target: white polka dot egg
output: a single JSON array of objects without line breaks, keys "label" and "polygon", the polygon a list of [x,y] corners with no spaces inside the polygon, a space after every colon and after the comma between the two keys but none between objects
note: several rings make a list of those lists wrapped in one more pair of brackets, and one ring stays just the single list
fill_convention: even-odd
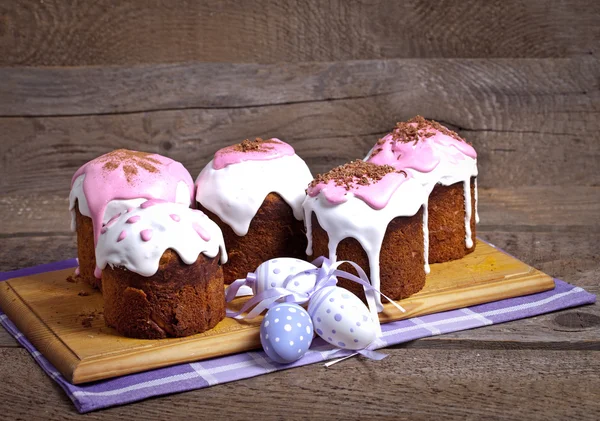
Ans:
[{"label": "white polka dot egg", "polygon": [[368,346],[376,337],[376,326],[366,305],[355,295],[343,288],[335,286],[329,286],[318,291],[311,297],[308,308],[308,312],[312,317],[316,333],[325,340],[336,347],[355,350],[362,349]]},{"label": "white polka dot egg", "polygon": [[316,273],[303,273],[292,280],[287,285],[283,285],[289,276],[317,268],[310,263],[299,259],[291,258],[279,258],[272,259],[261,264],[256,271],[257,280],[254,289],[255,296],[266,290],[277,287],[286,287],[288,290],[305,294],[314,287],[316,280]]},{"label": "white polka dot egg", "polygon": [[270,308],[266,314],[260,326],[260,339],[264,350],[271,359],[281,364],[291,363],[301,358],[309,348],[311,344],[313,336],[313,324],[310,317],[305,309],[296,304],[290,303],[282,303]]}]

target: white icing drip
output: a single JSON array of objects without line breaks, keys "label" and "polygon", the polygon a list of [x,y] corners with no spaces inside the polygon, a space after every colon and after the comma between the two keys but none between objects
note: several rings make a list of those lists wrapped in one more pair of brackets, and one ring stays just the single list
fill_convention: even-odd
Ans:
[{"label": "white icing drip", "polygon": [[245,161],[227,166],[218,170],[214,170],[212,159],[200,173],[196,181],[197,188],[196,199],[203,207],[214,213],[225,223],[230,226],[239,237],[247,234],[251,222],[267,195],[272,192],[279,194],[286,203],[292,208],[295,218],[299,220],[303,220],[302,205],[305,195],[305,190],[313,178],[305,162],[296,155],[292,155],[269,160],[257,161]]},{"label": "white icing drip", "polygon": [[[89,208],[88,203],[83,190],[83,182],[86,174],[82,174],[74,182],[69,195],[69,209],[71,213],[71,230],[76,231],[76,225],[75,202],[81,214],[88,217],[92,217]],[[148,199],[142,198],[137,199],[113,200],[107,204],[103,218],[103,224],[107,223],[114,216],[124,212],[128,209],[137,207]],[[176,191],[176,202],[190,207],[190,194],[188,186],[184,181],[180,181],[177,186]]]},{"label": "white icing drip", "polygon": [[[337,248],[340,242],[346,238],[354,238],[359,242],[366,253],[369,261],[371,283],[375,289],[380,289],[380,274],[379,255],[388,224],[396,217],[409,216],[415,215],[423,203],[426,203],[429,192],[418,182],[413,179],[409,179],[400,185],[391,197],[388,205],[379,210],[373,209],[362,200],[348,192],[348,201],[335,205],[330,203],[325,197],[320,194],[314,197],[306,196],[303,205],[308,244],[307,249],[307,254],[312,256],[312,225],[311,214],[315,214],[320,226],[328,233],[329,239],[328,250],[330,259],[335,260]],[[378,310],[382,311],[381,299],[378,294],[376,298]]]},{"label": "white icing drip", "polygon": [[[471,177],[477,177],[478,173],[477,164],[477,160],[468,156],[463,154],[454,147],[437,147],[436,153],[441,162],[430,172],[422,172],[412,169],[405,169],[405,171],[410,173],[414,179],[418,180],[428,191],[428,197],[435,185],[439,183],[445,186],[449,186],[456,183],[470,183]],[[466,221],[470,221],[472,212],[470,206],[471,196],[465,194]],[[468,248],[472,247],[473,243],[470,226],[470,224],[466,222],[466,244]],[[475,218],[478,223],[478,214],[476,209]],[[475,194],[477,198],[476,183],[475,185]],[[410,198],[405,198],[408,200],[417,200]],[[368,157],[372,152],[374,148],[370,151]],[[467,200],[470,202],[467,207]]]},{"label": "white icing drip", "polygon": [[424,246],[424,270],[426,274],[430,274],[430,267],[428,257],[429,259],[429,241],[428,218],[428,200],[423,205],[423,224]]},{"label": "white icing drip", "polygon": [[[104,269],[106,265],[122,267],[144,276],[152,276],[157,272],[161,256],[168,249],[174,250],[186,264],[193,264],[201,253],[213,259],[221,251],[221,263],[226,263],[227,257],[222,233],[219,227],[204,214],[199,211],[191,209],[183,204],[169,203],[164,202],[144,208],[139,207],[123,214],[113,222],[99,238],[96,250],[97,267]],[[200,236],[194,228],[194,224],[198,224],[211,238],[207,241]],[[140,232],[145,230],[152,230],[150,241],[144,241]],[[133,217],[139,217],[138,221],[131,223],[126,222]],[[125,238],[118,242],[118,238],[125,232]],[[176,215],[175,219],[170,215]]]},{"label": "white icing drip", "polygon": [[467,178],[464,182],[464,186],[465,220],[465,230],[466,234],[465,237],[466,247],[469,248],[473,247],[473,242],[470,222],[471,222],[472,209],[471,204],[471,199],[470,178]]},{"label": "white icing drip", "polygon": [[478,187],[477,178],[475,178],[474,182],[474,186],[475,206],[475,222],[478,224],[480,221],[478,210]]},{"label": "white icing drip", "polygon": [[76,231],[76,222],[75,203],[77,203],[79,211],[82,215],[90,217],[91,215],[85,195],[83,189],[83,182],[85,177],[85,173],[77,178],[74,182],[69,195],[69,208],[71,215],[71,225],[70,227],[72,231]]}]

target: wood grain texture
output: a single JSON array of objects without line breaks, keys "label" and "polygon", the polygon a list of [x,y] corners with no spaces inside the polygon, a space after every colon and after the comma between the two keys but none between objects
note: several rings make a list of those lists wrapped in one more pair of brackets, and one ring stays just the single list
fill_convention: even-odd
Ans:
[{"label": "wood grain texture", "polygon": [[0,63],[6,65],[58,66],[180,62],[185,61],[234,62],[278,62],[352,60],[384,58],[441,57],[562,57],[598,53],[600,7],[597,2],[586,0],[556,3],[548,0],[487,2],[450,0],[435,4],[427,1],[396,2],[390,0],[336,1],[263,0],[244,2],[229,0],[215,3],[210,1],[162,0],[147,2],[142,0],[82,2],[51,0],[4,2],[0,6]]},{"label": "wood grain texture", "polygon": [[[267,404],[263,396],[277,396],[277,402],[288,402],[285,407],[269,404],[269,415],[278,418],[291,411],[301,417],[314,416],[351,418],[364,413],[364,405],[372,400],[378,404],[372,406],[379,415],[397,414],[399,397],[403,401],[400,417],[429,419],[443,416],[448,419],[480,418],[493,419],[562,419],[568,416],[591,420],[598,410],[594,392],[598,386],[597,351],[576,351],[588,349],[598,350],[600,305],[588,306],[529,319],[417,341],[386,352],[392,355],[381,364],[352,359],[328,371],[318,365],[273,374],[197,391],[164,397],[90,414],[89,418],[133,419],[157,416],[177,416],[180,407],[185,407],[187,412],[201,412],[211,418],[245,418]],[[483,209],[479,234],[512,254],[554,275],[598,293],[600,274],[599,242],[596,206],[598,196],[593,188],[578,190],[536,187],[508,191],[494,190],[481,204],[497,198],[510,204],[503,207],[493,203]],[[12,403],[4,411],[10,419],[13,414],[27,413],[29,419],[68,419],[78,416],[66,396],[39,368],[23,349],[0,348],[0,372],[5,380],[0,388],[0,394]],[[0,270],[14,268],[17,261],[25,266],[73,256],[75,251],[74,237],[60,235],[41,237],[4,237],[0,250]],[[553,191],[559,194],[563,203],[573,203],[575,208],[566,208],[574,217],[568,220],[562,217],[566,209],[551,205],[551,199],[541,200]],[[529,213],[526,226],[514,215],[524,211],[526,196],[532,196],[529,204],[538,211]],[[347,403],[331,415],[331,401]],[[365,384],[370,385],[368,395],[373,398],[365,400]],[[327,399],[321,399],[323,389],[328,391]],[[536,214],[540,215],[542,224],[537,224]]]},{"label": "wood grain texture", "polygon": [[[600,226],[600,186],[524,186],[517,188],[479,188],[479,210],[482,222],[478,225],[478,232],[507,231],[516,231],[581,233],[585,235],[589,233],[597,234]],[[14,195],[5,195],[0,198],[0,215],[3,215],[3,223],[0,227],[0,238],[24,236],[49,235],[74,236],[70,230],[70,214],[68,210],[68,182],[57,187],[57,194],[35,193],[21,191]]]},{"label": "wood grain texture", "polygon": [[[493,189],[480,191],[482,225],[477,226],[479,235],[524,261],[552,275],[594,292],[598,291],[600,275],[600,237],[598,233],[598,199],[600,195],[595,187],[576,189],[552,187],[526,187],[518,189]],[[413,343],[409,346],[432,348],[437,346],[457,348],[482,347],[488,348],[585,349],[598,349],[600,306],[595,305],[568,311],[476,330],[441,336]],[[14,269],[72,257],[76,252],[74,236],[67,231],[53,232],[48,228],[68,230],[68,219],[66,198],[57,196],[54,201],[49,201],[43,218],[29,204],[47,202],[43,197],[32,197],[29,202],[17,197],[9,202],[17,207],[3,208],[1,214],[15,215],[21,212],[21,217],[7,220],[12,229],[4,233],[0,250],[0,270]],[[571,216],[567,219],[562,216],[566,214]]]},{"label": "wood grain texture", "polygon": [[[4,124],[8,131],[0,132],[0,140],[5,147],[0,170],[0,192],[10,196],[27,190],[31,194],[62,194],[69,189],[72,176],[79,166],[100,155],[121,147],[163,154],[183,163],[194,178],[218,149],[254,136],[270,137],[276,136],[290,142],[315,175],[352,160],[363,157],[385,131],[365,135],[335,134],[336,128],[355,118],[369,123],[370,110],[359,116],[351,112],[339,121],[336,110],[333,115],[313,114],[308,106],[301,112],[269,109],[266,113],[241,113],[234,116],[221,115],[214,121],[210,113],[187,111],[164,112],[135,116],[98,116],[67,118],[18,119]],[[511,187],[523,185],[600,185],[600,172],[596,171],[600,146],[600,131],[577,135],[517,134],[508,132],[484,133],[464,130],[460,133],[472,142],[480,153],[479,187]],[[504,145],[513,145],[508,150]],[[483,148],[477,145],[487,143]]]},{"label": "wood grain texture", "polygon": [[[98,114],[139,113],[145,111],[188,109],[244,109],[264,106],[285,105],[350,100],[369,100],[370,106],[391,107],[393,111],[415,108],[415,112],[435,113],[452,105],[449,116],[457,126],[474,130],[522,130],[540,131],[540,123],[545,122],[544,133],[559,133],[565,118],[555,121],[533,113],[520,114],[529,109],[542,106],[549,107],[543,111],[560,110],[598,112],[598,82],[596,76],[600,68],[598,58],[586,57],[559,59],[404,59],[265,64],[193,63],[105,67],[101,66],[56,68],[0,67],[0,116],[65,116]],[[388,113],[378,118],[389,126],[397,116],[387,119]],[[347,132],[359,134],[349,126]],[[507,113],[515,118],[506,119]]]},{"label": "wood grain texture", "polygon": [[[291,143],[315,172],[323,172],[338,164],[363,156],[380,136],[390,129],[394,122],[421,113],[457,130],[479,150],[480,187],[493,187],[531,185],[600,185],[600,172],[596,171],[600,153],[600,91],[595,76],[600,69],[600,62],[593,60],[527,60],[502,63],[491,61],[426,61],[420,60],[306,65],[241,69],[240,65],[228,65],[218,71],[221,78],[205,97],[195,90],[173,85],[174,96],[169,99],[169,81],[187,77],[186,69],[181,69],[170,76],[160,73],[148,76],[153,83],[136,91],[134,80],[141,75],[130,77],[118,72],[106,78],[105,70],[91,70],[96,76],[85,73],[71,90],[62,87],[71,71],[50,69],[39,87],[25,76],[19,89],[0,96],[4,114],[19,113],[56,113],[50,116],[0,118],[4,130],[0,131],[0,193],[13,194],[26,189],[30,193],[60,193],[68,187],[72,173],[83,163],[105,152],[121,147],[161,153],[183,162],[195,176],[217,149],[252,136],[279,137]],[[191,67],[202,74],[187,78],[198,85],[211,72],[201,64]],[[76,109],[94,113],[73,116],[60,114]],[[109,84],[121,87],[95,91],[95,87]],[[54,93],[51,81],[55,76],[61,79]],[[4,69],[15,77],[28,72]],[[155,107],[183,108],[159,110]],[[87,111],[82,103],[92,104]],[[135,111],[139,104],[145,111]]]},{"label": "wood grain texture", "polygon": [[[594,351],[551,352],[504,350],[448,350],[390,349],[388,358],[380,362],[365,361],[361,358],[352,358],[331,369],[316,365],[276,373],[204,389],[147,400],[131,405],[104,410],[86,415],[87,419],[133,420],[155,418],[171,418],[180,416],[184,407],[187,414],[199,414],[208,419],[244,420],[260,412],[261,419],[356,419],[368,417],[420,420],[425,419],[553,420],[573,419],[594,421],[600,408],[597,398],[599,359]],[[80,418],[63,392],[38,367],[24,349],[0,349],[3,382],[0,389],[5,400],[12,404],[3,406],[3,415],[12,420],[28,413],[27,419],[67,420]]]},{"label": "wood grain texture", "polygon": [[0,327],[0,348],[7,348],[20,347],[20,344],[3,328],[5,327]]},{"label": "wood grain texture", "polygon": [[[0,113],[0,270],[14,269],[75,256],[75,239],[68,229],[66,194],[73,171],[84,162],[119,146],[161,153],[184,162],[194,177],[218,148],[251,136],[278,136],[292,143],[314,172],[322,172],[365,153],[396,121],[422,114],[461,132],[478,149],[481,174],[479,178],[482,222],[477,234],[533,266],[596,293],[600,292],[600,170],[600,103],[599,78],[600,2],[588,0],[556,2],[545,0],[402,2],[379,0],[318,2],[290,0],[222,1],[153,0],[95,1],[25,0],[0,4]],[[213,419],[246,419],[258,413],[265,419],[393,417],[397,419],[596,419],[598,415],[600,304],[421,340],[386,351],[392,356],[379,363],[354,358],[328,370],[315,365],[89,414],[90,419],[180,418],[183,412]],[[79,419],[67,396],[0,327],[0,408],[7,419]]]},{"label": "wood grain texture", "polygon": [[[255,349],[260,346],[258,331],[261,318],[240,322],[227,317],[214,328],[204,333],[183,338],[174,338],[152,341],[124,338],[111,329],[106,328],[103,317],[94,317],[87,326],[82,324],[82,315],[91,314],[97,315],[104,314],[103,297],[87,285],[65,281],[73,274],[72,269],[8,280],[0,284],[0,307],[18,328],[69,381],[75,384],[90,382],[179,363],[203,360]],[[384,303],[384,311],[380,315],[381,322],[387,322],[545,291],[555,288],[552,279],[548,276],[482,242],[478,242],[475,251],[462,259],[432,266],[426,286],[416,294],[398,302],[407,311],[401,312],[389,303]],[[240,308],[248,297],[233,301],[232,308]],[[82,290],[87,296],[79,296]]]}]

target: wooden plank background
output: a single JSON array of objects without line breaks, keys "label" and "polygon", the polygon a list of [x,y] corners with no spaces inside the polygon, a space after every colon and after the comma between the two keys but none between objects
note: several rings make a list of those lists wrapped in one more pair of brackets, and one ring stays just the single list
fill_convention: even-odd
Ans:
[{"label": "wooden plank background", "polygon": [[196,61],[223,62],[256,62],[260,63],[408,58],[462,58],[501,57],[522,58],[571,57],[598,53],[600,28],[596,19],[600,10],[596,1],[509,0],[505,1],[449,0],[436,1],[352,0],[321,1],[317,0],[196,1],[184,0],[141,0],[78,2],[74,1],[20,0],[17,5],[7,1],[0,5],[2,31],[0,64],[63,66],[130,64]]},{"label": "wooden plank background", "polygon": [[[0,2],[0,270],[9,270],[75,256],[75,240],[70,230],[67,198],[71,176],[82,163],[120,146],[160,153],[182,161],[195,177],[218,148],[254,136],[277,136],[291,143],[315,173],[361,156],[397,122],[421,113],[458,131],[478,149],[481,223],[477,234],[537,268],[598,294],[600,288],[600,2],[591,0],[423,1],[312,1],[290,0],[220,1],[152,0],[97,1],[23,0]],[[328,401],[347,402],[336,407],[338,417],[353,418],[367,407],[375,415],[403,414],[413,419],[444,418],[535,419],[595,419],[600,410],[597,352],[600,348],[600,306],[596,305],[516,322],[421,340],[390,350],[391,357],[379,363],[353,359],[331,370],[308,367],[91,414],[90,418],[133,419],[199,413],[214,418],[256,413],[271,395],[282,404],[268,402],[273,418],[287,416],[290,407],[301,417],[329,417]],[[0,396],[2,413],[11,418],[69,419],[77,417],[65,396],[6,332],[0,328]]]}]

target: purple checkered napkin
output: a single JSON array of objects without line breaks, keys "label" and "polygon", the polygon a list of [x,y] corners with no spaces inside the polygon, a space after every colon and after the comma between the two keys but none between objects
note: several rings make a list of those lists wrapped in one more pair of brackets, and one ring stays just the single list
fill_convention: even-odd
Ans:
[{"label": "purple checkered napkin", "polygon": [[[82,385],[72,385],[40,354],[6,316],[0,312],[0,322],[30,353],[46,373],[60,385],[81,413],[137,401],[150,397],[203,388],[218,384],[256,376],[280,370],[319,362],[349,354],[353,351],[340,351],[316,337],[311,348],[301,360],[289,365],[283,365],[272,362],[262,351],[247,352],[194,363],[187,363]],[[426,337],[520,319],[595,302],[596,296],[559,280],[555,280],[556,288],[550,291],[419,317],[388,323],[382,326],[383,335],[376,344],[376,349]],[[0,273],[0,281],[12,278],[75,267],[77,263],[75,259],[63,261],[10,272]]]}]

